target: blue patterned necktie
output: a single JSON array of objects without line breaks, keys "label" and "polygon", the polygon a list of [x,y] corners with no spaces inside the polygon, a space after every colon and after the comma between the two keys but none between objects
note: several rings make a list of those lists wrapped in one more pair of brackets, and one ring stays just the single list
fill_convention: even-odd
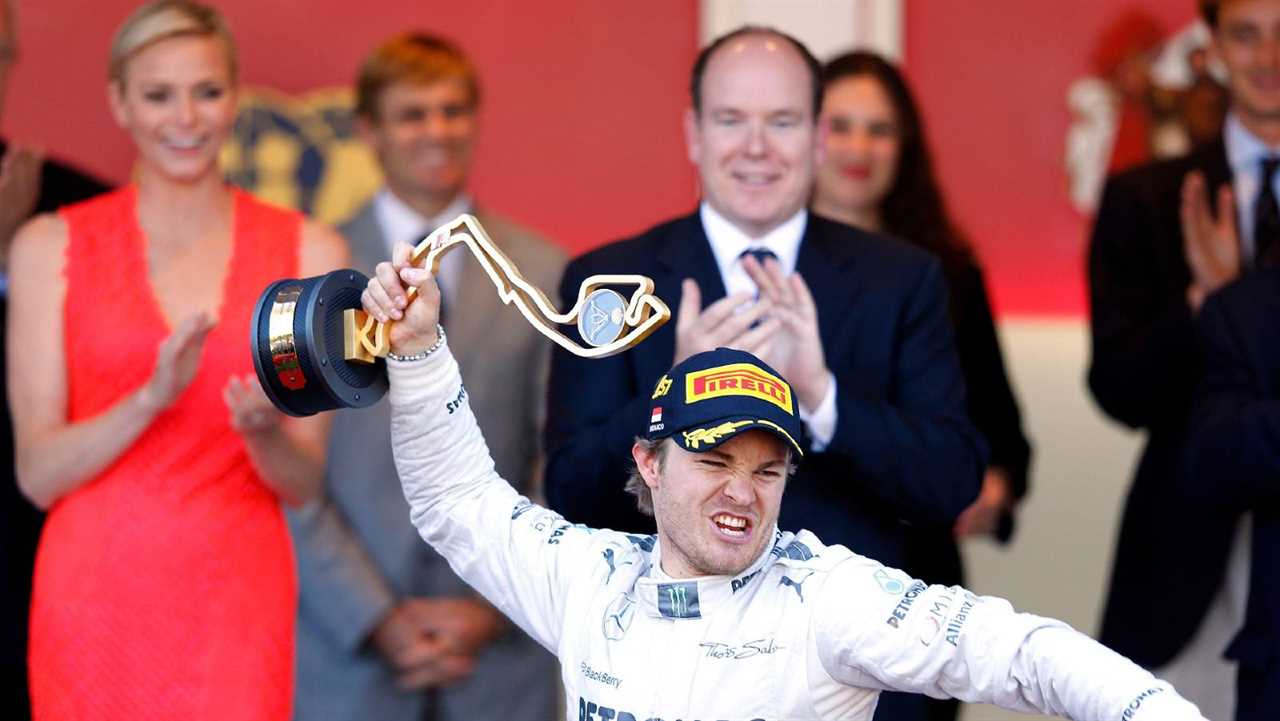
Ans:
[{"label": "blue patterned necktie", "polygon": [[778,258],[774,252],[766,248],[754,248],[745,250],[739,255],[739,260],[749,255],[753,257],[763,266],[767,258],[772,258],[777,262]]},{"label": "blue patterned necktie", "polygon": [[[778,258],[774,252],[766,248],[749,248],[741,253],[738,257],[740,261],[747,256],[753,256],[760,264],[763,268],[766,260],[771,258],[777,262]],[[758,286],[754,299],[759,300],[760,294]]]}]

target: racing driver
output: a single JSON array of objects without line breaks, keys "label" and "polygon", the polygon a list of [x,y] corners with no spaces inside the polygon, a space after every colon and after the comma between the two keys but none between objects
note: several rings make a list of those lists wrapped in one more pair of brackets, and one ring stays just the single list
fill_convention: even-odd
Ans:
[{"label": "racing driver", "polygon": [[[958,586],[931,586],[839,546],[826,546],[810,532],[781,532],[775,524],[790,470],[803,454],[795,400],[789,383],[751,354],[722,348],[689,357],[655,382],[649,416],[639,420],[633,453],[636,469],[627,486],[656,518],[657,535],[641,536],[578,526],[520,496],[497,475],[438,320],[439,291],[428,271],[408,266],[410,247],[401,244],[390,262],[380,264],[362,297],[366,311],[391,325],[390,389],[394,454],[415,527],[461,577],[560,659],[569,720],[587,721],[871,719],[881,690],[901,690],[1087,721],[1201,721],[1203,716],[1168,684],[1057,620],[1016,612],[1002,599],[975,595]],[[417,287],[421,298],[408,305],[407,287]]]}]

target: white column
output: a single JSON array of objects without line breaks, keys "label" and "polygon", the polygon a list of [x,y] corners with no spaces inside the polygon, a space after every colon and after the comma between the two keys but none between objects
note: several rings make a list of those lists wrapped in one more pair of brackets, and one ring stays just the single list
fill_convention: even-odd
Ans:
[{"label": "white column", "polygon": [[854,48],[872,49],[895,61],[901,60],[904,51],[903,0],[701,0],[700,45],[704,46],[716,38],[745,24],[771,26],[788,33],[805,43],[821,62],[838,54]]}]

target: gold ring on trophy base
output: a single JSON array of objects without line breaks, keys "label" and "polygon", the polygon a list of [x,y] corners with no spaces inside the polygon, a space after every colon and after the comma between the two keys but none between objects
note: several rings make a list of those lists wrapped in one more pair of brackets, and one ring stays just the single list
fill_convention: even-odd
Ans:
[{"label": "gold ring on trophy base", "polygon": [[297,353],[294,330],[294,321],[297,303],[303,287],[297,285],[288,285],[278,291],[273,302],[268,325],[269,347],[274,368],[278,378],[283,385],[292,390],[298,390],[306,386],[306,379],[301,370]]}]

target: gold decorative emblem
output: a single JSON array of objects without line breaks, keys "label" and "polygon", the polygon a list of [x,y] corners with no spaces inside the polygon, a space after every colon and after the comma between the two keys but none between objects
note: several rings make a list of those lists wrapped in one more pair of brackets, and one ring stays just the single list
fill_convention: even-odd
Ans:
[{"label": "gold decorative emblem", "polygon": [[257,86],[242,89],[233,132],[220,151],[220,164],[228,180],[268,202],[302,211],[322,222],[334,225],[350,217],[382,186],[383,178],[374,154],[354,133],[354,98],[350,88],[324,88],[293,96]]},{"label": "gold decorative emblem", "polygon": [[655,400],[666,395],[669,391],[673,382],[668,376],[663,375],[658,382],[654,391],[651,397],[651,400]]},{"label": "gold decorative emblem", "polygon": [[710,368],[688,374],[686,378],[686,402],[691,404],[703,400],[725,396],[750,396],[772,403],[790,415],[794,415],[790,386],[785,381],[751,364],[735,363]]},{"label": "gold decorative emblem", "polygon": [[745,420],[733,422],[725,422],[710,428],[702,428],[683,432],[686,445],[693,450],[697,450],[700,444],[705,443],[711,444],[718,442],[721,437],[734,433],[743,426],[751,424],[755,421]]}]

